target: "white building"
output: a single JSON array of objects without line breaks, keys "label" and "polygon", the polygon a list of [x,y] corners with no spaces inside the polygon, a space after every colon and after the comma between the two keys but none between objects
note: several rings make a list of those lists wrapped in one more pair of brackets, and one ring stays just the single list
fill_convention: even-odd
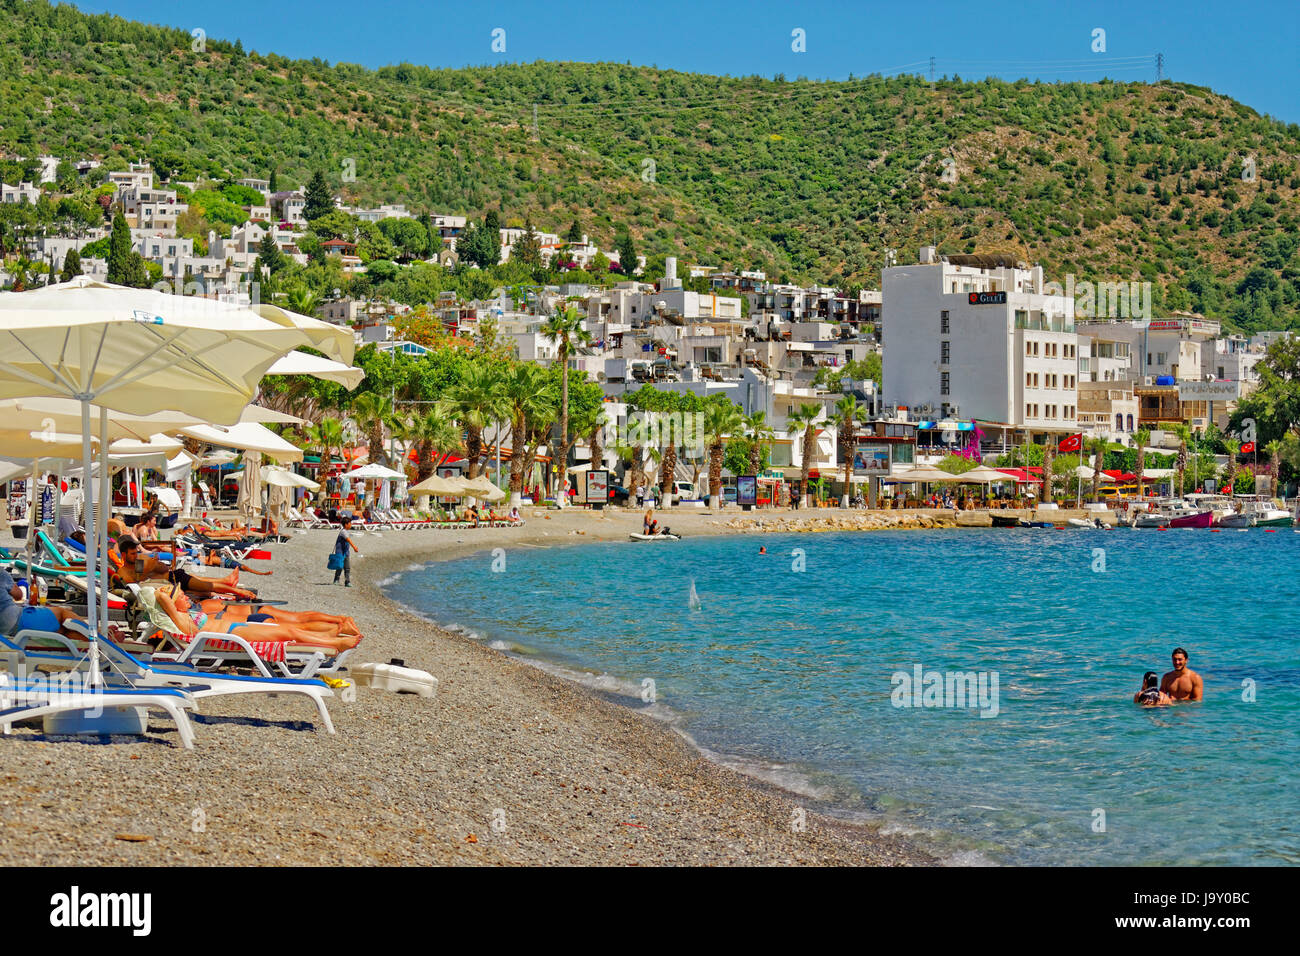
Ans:
[{"label": "white building", "polygon": [[304,214],[306,200],[305,193],[301,190],[278,192],[271,196],[271,203],[273,214],[278,213],[280,221],[292,227],[305,227],[307,223]]},{"label": "white building", "polygon": [[373,209],[354,209],[350,212],[359,219],[368,222],[378,222],[387,218],[414,218],[403,204],[385,204]]},{"label": "white building", "polygon": [[119,194],[123,189],[130,188],[152,189],[153,185],[153,173],[149,163],[130,163],[126,171],[111,171],[106,174],[105,181],[117,187]]},{"label": "white building", "polygon": [[165,258],[193,257],[193,239],[151,235],[138,235],[132,229],[133,249],[147,260],[160,261]]},{"label": "white building", "polygon": [[56,182],[57,177],[57,171],[60,160],[57,156],[41,155],[36,158],[42,167],[37,181],[41,184]]},{"label": "white building", "polygon": [[39,188],[29,182],[20,182],[17,186],[12,186],[5,184],[0,184],[0,202],[7,204],[21,204],[25,203],[34,205],[39,199],[41,194]]},{"label": "white building", "polygon": [[1074,330],[1072,298],[1045,294],[1042,267],[1024,268],[1009,257],[993,255],[939,257],[933,247],[924,247],[918,264],[883,269],[883,310],[884,400],[887,405],[905,406],[922,414],[1015,425],[1034,433],[1073,432],[1077,421],[1078,338]]},{"label": "white building", "polygon": [[1144,386],[1148,377],[1154,383],[1158,377],[1170,377],[1176,380],[1201,380],[1210,363],[1205,353],[1214,351],[1213,340],[1221,333],[1218,322],[1197,317],[1176,316],[1169,318],[1138,320],[1092,321],[1078,323],[1078,333],[1094,340],[1100,349],[1106,343],[1113,344],[1116,359],[1122,361],[1121,346],[1126,347],[1130,364],[1126,377]]},{"label": "white building", "polygon": [[270,188],[270,181],[266,179],[250,178],[244,178],[236,181],[238,185],[254,189],[260,192],[268,203],[271,197]]}]

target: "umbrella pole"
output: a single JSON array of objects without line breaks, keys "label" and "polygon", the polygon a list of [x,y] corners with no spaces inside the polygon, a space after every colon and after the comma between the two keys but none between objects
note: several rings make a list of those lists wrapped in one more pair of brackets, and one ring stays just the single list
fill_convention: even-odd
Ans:
[{"label": "umbrella pole", "polygon": [[[97,640],[98,630],[97,570],[98,564],[98,541],[87,547],[88,622],[89,638],[89,682],[92,687],[99,685],[99,657]],[[83,396],[81,401],[83,473],[89,478],[92,464],[91,443],[90,406],[89,397]],[[93,482],[88,482],[87,499],[94,506]],[[103,511],[102,501],[98,510]]]},{"label": "umbrella pole", "polygon": [[[108,464],[108,434],[107,411],[100,407],[100,468],[101,502],[111,502],[111,477]],[[107,533],[109,510],[106,506],[100,509],[103,514],[95,516],[97,526],[95,530],[103,556],[103,563],[107,567],[108,539]],[[104,585],[100,593],[100,620],[104,621],[106,626],[108,619],[108,575],[105,575]]]}]

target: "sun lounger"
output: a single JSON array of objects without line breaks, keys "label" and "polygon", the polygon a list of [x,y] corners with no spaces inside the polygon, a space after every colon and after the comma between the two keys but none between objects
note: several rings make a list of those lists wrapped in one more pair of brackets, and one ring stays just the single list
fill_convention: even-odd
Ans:
[{"label": "sun lounger", "polygon": [[287,519],[287,525],[291,527],[298,527],[306,529],[329,527],[329,522],[323,520],[310,515],[304,514],[291,507],[286,510]]},{"label": "sun lounger", "polygon": [[337,654],[325,648],[280,641],[250,641],[234,633],[201,632],[192,637],[180,631],[161,608],[147,601],[136,585],[129,585],[148,617],[138,638],[159,644],[149,659],[151,663],[167,661],[190,666],[205,672],[223,667],[236,666],[251,667],[267,679],[274,676],[273,669],[285,678],[306,678],[338,672],[356,649],[349,648]]},{"label": "sun lounger", "polygon": [[[125,689],[139,690],[169,687],[187,691],[194,699],[241,694],[290,694],[306,696],[315,703],[327,733],[336,733],[323,698],[333,696],[332,690],[321,681],[305,679],[263,676],[251,677],[203,672],[179,666],[171,666],[138,657],[110,638],[101,637],[98,642],[102,661],[113,672],[106,675],[113,686],[120,681]],[[87,663],[84,650],[57,632],[25,630],[8,640],[0,635],[0,648],[7,648],[11,674],[23,665],[33,668],[42,664],[71,664],[79,670]],[[78,621],[68,621],[62,626],[78,634],[82,642],[88,642],[90,637],[87,625]],[[63,646],[65,653],[29,649],[32,639]]]},{"label": "sun lounger", "polygon": [[14,722],[42,717],[50,714],[81,711],[98,711],[105,708],[130,707],[143,707],[163,710],[175,721],[184,749],[193,749],[194,731],[185,710],[194,708],[193,697],[179,690],[168,688],[157,688],[146,691],[100,687],[62,687],[58,681],[49,679],[33,679],[18,675],[0,673],[0,730],[8,736]]}]

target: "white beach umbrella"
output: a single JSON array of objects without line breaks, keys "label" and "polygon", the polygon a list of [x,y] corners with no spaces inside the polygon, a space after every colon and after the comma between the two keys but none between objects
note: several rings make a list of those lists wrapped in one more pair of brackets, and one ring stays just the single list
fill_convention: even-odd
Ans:
[{"label": "white beach umbrella", "polygon": [[436,474],[408,488],[408,494],[412,497],[430,496],[441,497],[463,497],[468,494],[459,480],[446,479]]},{"label": "white beach umbrella", "polygon": [[294,351],[274,363],[268,371],[267,375],[310,375],[317,378],[342,384],[350,391],[356,388],[365,377],[365,372],[361,369],[307,353]]},{"label": "white beach umbrella", "polygon": [[980,465],[960,476],[963,481],[969,483],[975,483],[990,484],[1000,482],[1014,482],[1014,476],[984,465]]},{"label": "white beach umbrella", "polygon": [[319,483],[288,469],[277,466],[267,466],[261,470],[261,482],[275,487],[286,488],[300,487],[312,491],[317,491],[320,487]]},{"label": "white beach umbrella", "polygon": [[261,465],[261,452],[249,452],[244,455],[244,466],[240,481],[237,508],[246,521],[251,522],[261,510],[262,489],[260,477]]},{"label": "white beach umbrella", "polygon": [[227,427],[208,425],[193,425],[178,429],[179,434],[210,444],[248,452],[261,452],[280,463],[303,460],[303,451],[263,425],[253,422],[241,422]]},{"label": "white beach umbrella", "polygon": [[162,434],[154,434],[147,441],[125,438],[112,442],[109,447],[109,456],[173,455],[177,452],[183,450],[183,445],[180,441]]},{"label": "white beach umbrella", "polygon": [[501,500],[507,496],[500,489],[484,476],[480,475],[470,480],[464,480],[463,487],[472,497],[482,499],[490,502]]},{"label": "white beach umbrella", "polygon": [[[80,402],[83,467],[89,472],[91,457],[91,406],[137,415],[173,410],[223,423],[234,423],[255,394],[257,383],[274,362],[299,346],[307,345],[338,361],[351,364],[355,346],[351,331],[295,315],[272,306],[241,307],[208,300],[116,286],[84,277],[25,293],[0,293],[0,398],[64,397]],[[89,605],[91,684],[98,683],[98,647],[93,638],[100,624],[95,598],[100,559],[99,548],[106,536],[106,507],[97,511],[99,533],[87,550]],[[100,413],[101,447],[107,444],[108,414]],[[87,482],[87,506],[94,506],[93,482]],[[107,474],[103,474],[100,498],[106,497]]]},{"label": "white beach umbrella", "polygon": [[240,420],[242,422],[254,422],[262,424],[289,424],[296,425],[305,424],[307,420],[255,404],[251,404],[245,408]]},{"label": "white beach umbrella", "polygon": [[375,479],[380,480],[394,480],[406,478],[405,473],[374,463],[370,463],[347,473],[343,476],[353,480]]}]

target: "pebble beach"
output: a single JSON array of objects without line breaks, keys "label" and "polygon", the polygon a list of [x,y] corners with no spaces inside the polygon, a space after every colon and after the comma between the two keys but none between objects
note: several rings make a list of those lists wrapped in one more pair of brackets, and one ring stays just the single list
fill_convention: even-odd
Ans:
[{"label": "pebble beach", "polygon": [[[315,709],[302,698],[248,696],[204,700],[195,718],[196,749],[182,750],[173,726],[152,714],[147,737],[47,738],[35,722],[0,740],[0,865],[86,865],[928,865],[938,861],[898,837],[817,814],[805,799],[708,761],[671,729],[651,718],[413,615],[383,596],[376,583],[413,565],[517,546],[550,547],[584,541],[623,541],[640,527],[640,511],[526,511],[524,527],[360,533],[351,589],[333,585],[325,564],[334,531],[295,532],[273,548],[272,576],[244,578],[266,598],[287,600],[290,608],[350,614],[366,634],[353,663],[398,658],[439,678],[437,698],[428,699],[359,687],[354,702],[330,701],[336,736],[315,727]],[[753,519],[678,510],[671,512],[672,528],[685,534],[754,533]],[[784,511],[757,519],[812,530],[835,513]]]}]

